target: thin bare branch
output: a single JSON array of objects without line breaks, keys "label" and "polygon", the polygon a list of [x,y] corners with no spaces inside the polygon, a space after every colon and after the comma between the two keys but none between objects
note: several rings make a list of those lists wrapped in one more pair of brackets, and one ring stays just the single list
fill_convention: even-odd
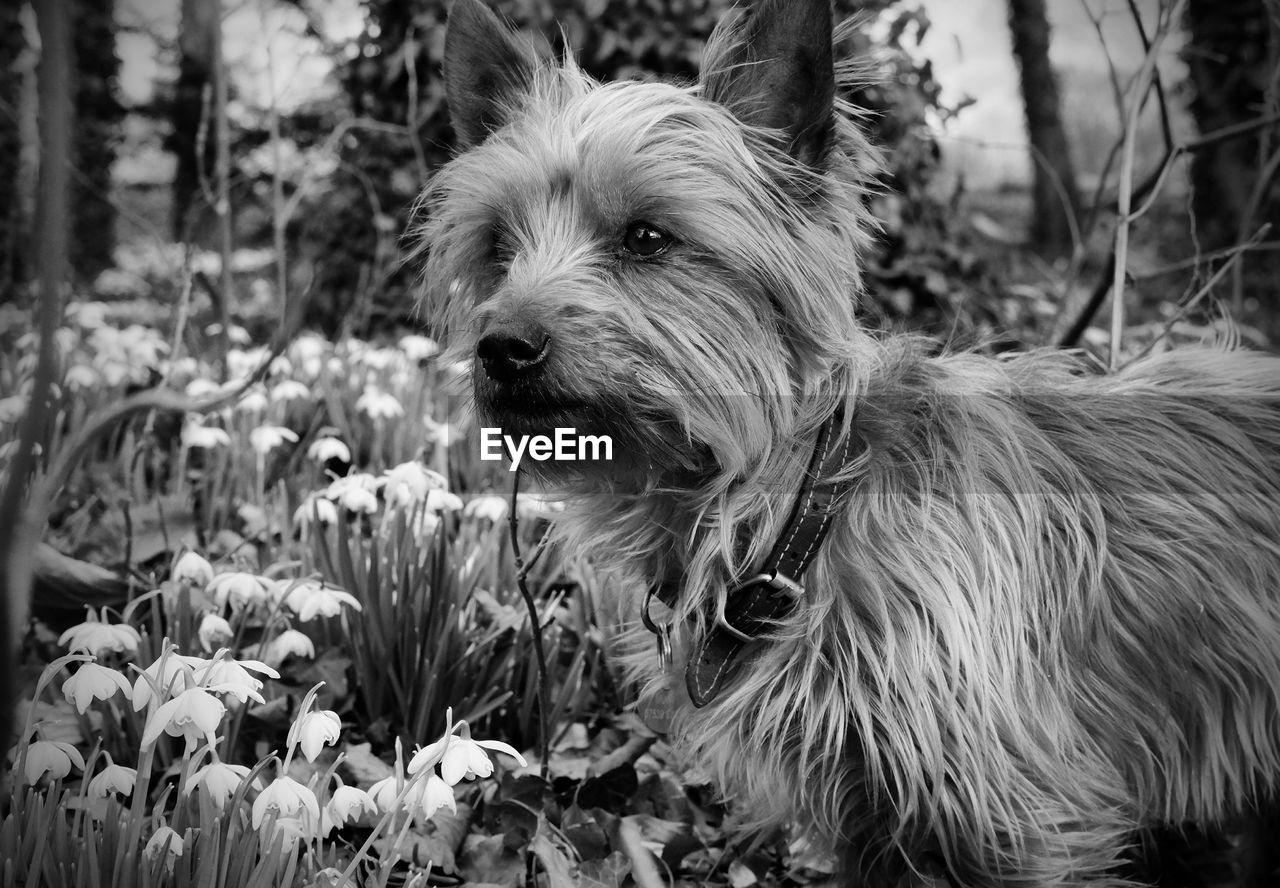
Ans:
[{"label": "thin bare branch", "polygon": [[1159,50],[1170,32],[1174,23],[1180,19],[1187,0],[1178,0],[1160,25],[1133,83],[1128,117],[1124,134],[1124,147],[1122,151],[1119,187],[1120,191],[1115,247],[1115,265],[1112,283],[1112,315],[1109,365],[1112,370],[1117,370],[1124,322],[1124,289],[1128,256],[1138,119],[1143,105],[1143,98],[1151,88],[1155,73]]},{"label": "thin bare branch", "polygon": [[1168,321],[1162,330],[1133,360],[1137,360],[1149,354],[1155,345],[1167,337],[1177,323],[1186,317],[1227,273],[1237,266],[1244,254],[1261,242],[1269,229],[1269,225],[1263,225],[1248,242],[1230,248],[1228,257],[1219,269],[1189,298],[1180,305],[1177,312]]}]

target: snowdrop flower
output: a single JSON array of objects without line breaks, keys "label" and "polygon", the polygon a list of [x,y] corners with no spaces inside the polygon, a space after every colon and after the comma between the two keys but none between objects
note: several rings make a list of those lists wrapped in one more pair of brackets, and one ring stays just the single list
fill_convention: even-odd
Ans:
[{"label": "snowdrop flower", "polygon": [[334,437],[327,436],[318,438],[310,445],[307,451],[308,457],[322,463],[332,459],[336,459],[348,463],[352,460],[349,447],[342,441]]},{"label": "snowdrop flower", "polygon": [[269,812],[275,811],[279,819],[290,818],[298,818],[307,823],[318,826],[320,818],[319,803],[314,793],[310,788],[287,776],[280,776],[261,792],[252,805],[251,821],[255,830],[261,827]]},{"label": "snowdrop flower", "polygon": [[400,349],[410,361],[417,363],[439,354],[439,346],[434,340],[428,337],[416,334],[409,334],[401,338],[398,343]]},{"label": "snowdrop flower", "polygon": [[310,391],[305,384],[297,380],[285,379],[278,383],[271,390],[269,399],[273,402],[286,402],[310,398]]},{"label": "snowdrop flower", "polygon": [[396,352],[390,349],[370,347],[357,350],[353,355],[353,360],[371,369],[379,371],[384,370],[397,358]]},{"label": "snowdrop flower", "polygon": [[341,722],[336,712],[325,710],[306,713],[302,715],[291,725],[287,739],[289,745],[298,745],[308,761],[313,763],[325,745],[333,745],[340,736]]},{"label": "snowdrop flower", "polygon": [[201,644],[204,649],[211,651],[220,647],[234,637],[234,630],[225,618],[211,613],[205,615],[202,619],[197,632]]},{"label": "snowdrop flower", "polygon": [[244,394],[236,404],[234,409],[238,412],[249,414],[259,414],[265,412],[268,406],[268,398],[263,392],[256,389]]},{"label": "snowdrop flower", "polygon": [[161,825],[155,832],[145,845],[143,852],[144,856],[153,861],[162,851],[166,856],[166,866],[171,870],[174,864],[175,858],[184,855],[184,840],[177,832],[167,825]]},{"label": "snowdrop flower", "polygon": [[523,521],[541,517],[548,518],[564,510],[564,502],[536,494],[528,494],[522,493],[517,496],[517,517]]},{"label": "snowdrop flower", "polygon": [[97,387],[100,381],[97,372],[87,364],[75,364],[68,368],[64,376],[64,382],[71,391],[91,390]]},{"label": "snowdrop flower", "polygon": [[428,441],[441,447],[448,448],[455,433],[449,423],[438,423],[429,416],[424,416],[423,421]]},{"label": "snowdrop flower", "polygon": [[228,694],[238,700],[242,704],[252,699],[259,703],[265,702],[259,692],[264,683],[250,675],[250,670],[278,680],[279,674],[275,669],[260,661],[244,659],[239,660],[228,657],[221,657],[208,664],[204,672],[199,674],[201,685],[215,692]]},{"label": "snowdrop flower", "polygon": [[334,480],[323,494],[350,512],[372,513],[377,511],[378,503],[375,491],[378,486],[378,479],[368,473],[356,473]]},{"label": "snowdrop flower", "polygon": [[67,776],[73,766],[79,770],[83,771],[85,764],[81,753],[71,744],[59,741],[38,740],[29,744],[26,751],[24,775],[27,784],[35,785],[47,771],[51,780],[58,780]]},{"label": "snowdrop flower", "polygon": [[[335,789],[325,809],[326,820],[329,828],[342,826],[349,822],[356,822],[366,813],[373,815],[377,813],[378,807],[368,793],[356,787],[344,785]],[[330,830],[325,828],[326,833]]]},{"label": "snowdrop flower", "polygon": [[162,694],[172,694],[180,688],[185,688],[188,678],[194,686],[194,669],[206,667],[208,661],[203,658],[170,652],[167,656],[163,654],[142,672],[134,682],[131,697],[135,711],[140,712],[150,703],[154,696],[153,684],[160,689]]},{"label": "snowdrop flower", "polygon": [[319,616],[332,617],[339,615],[344,604],[358,611],[362,611],[362,605],[355,597],[344,591],[326,586],[321,582],[313,580],[302,580],[297,583],[285,598],[285,605],[294,611],[300,621],[307,622]]},{"label": "snowdrop flower", "polygon": [[356,408],[374,420],[403,417],[404,411],[402,406],[394,396],[381,390],[375,386],[369,384],[356,402]]},{"label": "snowdrop flower", "polygon": [[221,428],[205,426],[195,423],[188,423],[183,429],[181,436],[183,446],[193,449],[201,448],[205,449],[230,445],[230,438],[227,432]]},{"label": "snowdrop flower", "polygon": [[475,519],[499,522],[506,519],[509,509],[507,498],[494,494],[483,494],[475,497],[466,504],[464,511],[464,515]]},{"label": "snowdrop flower", "polygon": [[185,737],[188,750],[192,749],[201,741],[207,741],[211,746],[216,742],[215,733],[226,712],[226,706],[207,689],[198,687],[186,690],[159,706],[148,720],[144,729],[141,741],[142,748],[150,747],[163,732],[175,737]]},{"label": "snowdrop flower", "polygon": [[433,490],[439,490],[445,488],[447,484],[443,476],[416,461],[409,461],[398,465],[386,471],[379,481],[388,502],[400,506],[410,507],[425,500]]},{"label": "snowdrop flower", "polygon": [[285,427],[268,425],[262,425],[250,431],[250,444],[257,453],[264,456],[272,450],[280,446],[286,441],[297,443],[298,437],[296,433]]},{"label": "snowdrop flower", "polygon": [[253,375],[265,359],[269,351],[265,346],[251,349],[236,348],[230,349],[226,357],[227,374],[229,378],[237,380],[247,379]]},{"label": "snowdrop flower", "polygon": [[443,806],[455,814],[457,813],[456,799],[452,786],[435,773],[432,773],[414,789],[406,800],[406,805],[412,813],[419,813],[425,818],[429,818]]},{"label": "snowdrop flower", "polygon": [[77,671],[63,683],[62,689],[65,699],[74,705],[81,714],[87,713],[89,705],[95,700],[107,700],[119,691],[127,698],[131,697],[132,686],[126,677],[118,671],[95,663],[83,663]]},{"label": "snowdrop flower", "polygon": [[[321,525],[331,525],[336,523],[338,519],[337,509],[333,502],[321,496],[311,495],[295,510],[293,517],[293,523],[304,530],[309,529],[314,521],[318,521]],[[373,500],[375,511],[377,505],[376,496]]]},{"label": "snowdrop flower", "polygon": [[264,661],[269,664],[278,665],[290,656],[295,656],[310,659],[315,657],[314,644],[308,636],[298,630],[287,629],[271,640],[262,651],[261,655]]},{"label": "snowdrop flower", "polygon": [[403,781],[393,774],[374,783],[367,792],[370,799],[374,804],[379,812],[386,813],[396,810],[396,802],[400,791],[403,787]]},{"label": "snowdrop flower", "polygon": [[460,497],[445,490],[430,490],[424,504],[426,509],[438,511],[455,511],[463,508],[463,503]]},{"label": "snowdrop flower", "polygon": [[223,608],[229,603],[233,610],[238,610],[246,606],[265,603],[268,599],[271,580],[246,572],[227,572],[216,576],[207,584],[206,591],[218,608]]},{"label": "snowdrop flower", "polygon": [[28,399],[26,395],[18,394],[0,400],[0,423],[6,424],[14,422],[25,414]]},{"label": "snowdrop flower", "polygon": [[193,551],[187,551],[178,559],[173,568],[172,577],[175,581],[187,581],[194,585],[205,586],[214,580],[214,571],[209,561]]},{"label": "snowdrop flower", "polygon": [[191,785],[199,787],[220,810],[224,806],[227,800],[232,797],[241,784],[249,775],[251,769],[243,765],[228,764],[216,759],[198,770],[191,776]]},{"label": "snowdrop flower", "polygon": [[69,628],[59,637],[59,644],[66,646],[69,652],[81,651],[97,656],[108,651],[119,653],[136,654],[140,641],[140,636],[137,630],[126,624],[112,624],[91,620]]},{"label": "snowdrop flower", "polygon": [[88,783],[87,793],[90,797],[103,799],[113,792],[124,796],[131,795],[135,786],[137,773],[136,769],[113,764],[108,755],[108,765]]},{"label": "snowdrop flower", "polygon": [[435,747],[448,741],[440,762],[440,773],[446,783],[452,786],[464,779],[490,776],[495,769],[484,749],[490,749],[513,757],[523,768],[528,763],[515,748],[501,741],[479,741],[471,739],[469,727],[465,722],[460,722],[461,730],[459,736],[443,739],[421,750],[419,755],[424,755],[424,760],[428,760],[438,752]]},{"label": "snowdrop flower", "polygon": [[184,390],[185,395],[189,398],[199,400],[212,395],[219,391],[219,384],[208,378],[199,377],[190,381],[186,386]]},{"label": "snowdrop flower", "polygon": [[315,380],[321,373],[323,369],[323,358],[328,345],[323,338],[316,335],[304,335],[296,338],[290,347],[290,355],[294,364],[298,366],[304,376],[311,380]]}]

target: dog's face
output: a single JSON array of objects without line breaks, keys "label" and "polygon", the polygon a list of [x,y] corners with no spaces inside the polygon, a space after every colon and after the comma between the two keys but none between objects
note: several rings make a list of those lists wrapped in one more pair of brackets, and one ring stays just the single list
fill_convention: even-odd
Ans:
[{"label": "dog's face", "polygon": [[454,355],[471,361],[475,401],[483,422],[515,435],[549,434],[557,426],[614,439],[613,463],[602,470],[614,478],[632,471],[652,479],[673,473],[743,473],[790,422],[794,403],[856,345],[853,304],[858,286],[857,259],[866,239],[862,176],[847,152],[848,126],[834,115],[830,12],[826,0],[766,1],[750,17],[722,24],[697,87],[635,82],[597,85],[574,66],[540,62],[477,0],[457,0],[451,13],[446,44],[446,87],[456,132],[466,151],[439,173],[425,194],[428,298]]}]

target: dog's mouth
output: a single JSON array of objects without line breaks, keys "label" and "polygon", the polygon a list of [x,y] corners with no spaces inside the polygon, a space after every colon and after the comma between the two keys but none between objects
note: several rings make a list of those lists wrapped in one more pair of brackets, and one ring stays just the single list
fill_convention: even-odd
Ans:
[{"label": "dog's mouth", "polygon": [[586,421],[591,411],[585,399],[535,381],[523,380],[508,383],[478,377],[475,386],[475,399],[482,418],[515,433],[526,434],[548,434],[558,428],[572,425],[577,421]]}]

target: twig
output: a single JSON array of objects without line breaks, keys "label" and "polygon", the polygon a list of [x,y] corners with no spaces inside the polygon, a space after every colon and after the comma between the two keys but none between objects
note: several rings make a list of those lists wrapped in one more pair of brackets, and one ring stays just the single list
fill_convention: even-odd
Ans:
[{"label": "twig", "polygon": [[1091,24],[1102,48],[1107,65],[1108,76],[1119,124],[1123,128],[1125,115],[1124,106],[1124,91],[1121,85],[1118,71],[1104,32],[1102,21],[1102,16],[1096,14],[1088,0],[1080,0],[1080,5]]},{"label": "twig", "polygon": [[1165,21],[1160,25],[1134,81],[1131,103],[1125,128],[1120,170],[1118,218],[1115,245],[1115,266],[1112,279],[1112,313],[1109,367],[1113,371],[1118,368],[1124,320],[1124,289],[1128,255],[1138,118],[1142,107],[1142,98],[1149,90],[1154,76],[1159,50],[1170,30],[1173,22],[1179,20],[1187,0],[1177,0]]},{"label": "twig", "polygon": [[1150,353],[1154,346],[1168,336],[1175,325],[1187,315],[1212,289],[1217,282],[1230,270],[1237,265],[1242,256],[1262,239],[1269,229],[1270,225],[1263,225],[1247,243],[1231,248],[1229,257],[1223,264],[1205,283],[1201,288],[1181,305],[1176,313],[1168,321],[1161,331],[1133,360],[1138,360]]},{"label": "twig", "polygon": [[[1166,151],[1170,150],[1174,144],[1168,106],[1162,77],[1157,66],[1154,73],[1154,84],[1158,102],[1162,133]],[[1152,47],[1135,0],[1126,0],[1129,10],[1143,48],[1144,52],[1150,52]]]},{"label": "twig", "polygon": [[548,691],[548,670],[542,642],[542,626],[538,616],[536,604],[527,584],[528,569],[523,562],[519,543],[517,505],[520,474],[518,468],[513,474],[513,479],[508,521],[518,587],[527,608],[530,620],[530,628],[535,654],[538,677],[539,737],[538,743],[541,775],[545,780],[549,773],[549,745],[550,737]]},{"label": "twig", "polygon": [[1136,282],[1152,280],[1182,271],[1199,268],[1203,263],[1209,263],[1228,258],[1238,251],[1253,253],[1275,251],[1280,251],[1280,240],[1269,240],[1246,246],[1238,244],[1212,251],[1206,254],[1196,255],[1161,266],[1141,274],[1131,274],[1130,278]]},{"label": "twig", "polygon": [[403,55],[408,87],[408,95],[406,111],[406,122],[409,132],[409,140],[413,150],[420,181],[425,181],[429,174],[429,170],[421,140],[421,125],[419,117],[419,81],[417,73],[418,48],[414,29],[411,24],[407,32],[403,49]]},{"label": "twig", "polygon": [[[1131,196],[1131,202],[1146,201],[1143,210],[1149,205],[1148,198],[1154,194],[1166,178],[1174,163],[1183,154],[1190,154],[1222,142],[1242,137],[1256,130],[1280,122],[1280,113],[1260,117],[1221,128],[1196,139],[1177,144],[1165,157],[1157,168],[1141,183],[1135,187]],[[1113,245],[1107,263],[1098,283],[1073,323],[1055,342],[1055,346],[1060,348],[1073,347],[1087,328],[1109,292],[1114,271],[1115,250]],[[1091,226],[1086,222],[1086,230]]]}]

